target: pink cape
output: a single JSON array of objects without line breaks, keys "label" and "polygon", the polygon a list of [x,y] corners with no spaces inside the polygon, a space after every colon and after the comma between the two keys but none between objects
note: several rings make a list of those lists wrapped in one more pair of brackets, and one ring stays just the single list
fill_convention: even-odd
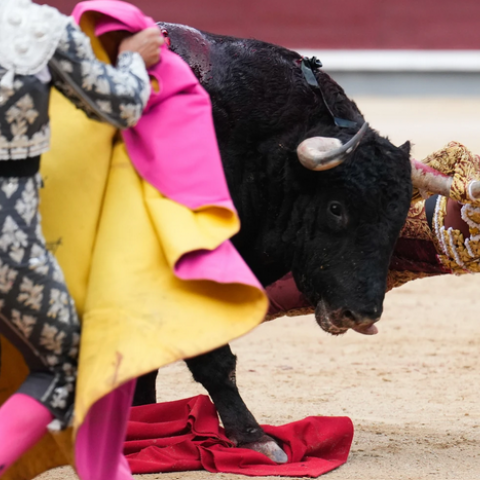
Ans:
[{"label": "pink cape", "polygon": [[[149,183],[165,196],[193,210],[208,206],[217,206],[236,211],[229,193],[216,140],[209,96],[199,83],[187,63],[163,45],[161,55],[161,61],[149,70],[150,76],[156,79],[160,87],[159,93],[153,90],[142,117],[136,126],[123,132],[123,137],[131,160],[138,173]],[[222,283],[240,283],[262,288],[257,280],[229,241],[225,241],[214,251],[203,250],[191,252],[180,259],[175,266],[174,274],[184,280],[209,280]],[[136,6],[116,0],[79,2],[72,14],[77,24],[84,13],[93,12],[104,14],[96,26],[96,36],[115,30],[124,30],[134,33],[156,25],[152,18],[145,16]]]}]

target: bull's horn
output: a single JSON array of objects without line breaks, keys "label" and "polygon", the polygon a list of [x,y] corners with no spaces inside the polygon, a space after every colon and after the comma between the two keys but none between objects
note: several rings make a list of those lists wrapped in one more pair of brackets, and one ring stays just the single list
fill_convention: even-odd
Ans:
[{"label": "bull's horn", "polygon": [[480,200],[480,181],[472,181],[469,186],[469,195],[472,200]]},{"label": "bull's horn", "polygon": [[353,152],[360,142],[368,128],[368,124],[365,122],[355,136],[344,145],[338,139],[329,137],[314,137],[308,138],[301,142],[297,149],[297,153],[300,163],[308,169],[318,171],[328,170],[337,166],[343,162],[349,154]]},{"label": "bull's horn", "polygon": [[428,166],[417,160],[411,159],[412,173],[412,185],[420,190],[429,192],[433,194],[439,194],[443,196],[449,197],[451,185],[452,185],[452,178]]}]

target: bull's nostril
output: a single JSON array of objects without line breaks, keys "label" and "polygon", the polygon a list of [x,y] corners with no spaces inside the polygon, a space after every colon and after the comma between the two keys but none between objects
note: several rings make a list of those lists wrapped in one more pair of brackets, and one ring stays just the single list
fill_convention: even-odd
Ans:
[{"label": "bull's nostril", "polygon": [[352,321],[355,321],[355,317],[353,313],[349,310],[346,310],[343,315],[344,317]]},{"label": "bull's nostril", "polygon": [[381,306],[380,307],[376,306],[370,306],[372,307],[366,309],[361,313],[362,317],[367,318],[372,321],[375,322],[380,319],[383,310]]}]

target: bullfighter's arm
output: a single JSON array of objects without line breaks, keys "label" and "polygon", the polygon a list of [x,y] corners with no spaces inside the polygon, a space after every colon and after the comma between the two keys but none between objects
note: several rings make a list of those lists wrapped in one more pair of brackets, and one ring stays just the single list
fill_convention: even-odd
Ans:
[{"label": "bullfighter's arm", "polygon": [[[448,273],[460,274],[480,271],[480,201],[469,198],[468,187],[472,181],[480,180],[480,159],[462,145],[452,142],[440,150],[428,156],[423,162],[441,172],[453,178],[451,198],[436,195],[427,199],[412,203],[405,225],[401,233],[391,262],[388,279],[388,290],[417,278]],[[427,219],[427,209],[430,211]]]},{"label": "bullfighter's arm", "polygon": [[53,85],[88,116],[93,119],[108,122],[121,129],[131,127],[137,123],[150,96],[150,83],[143,59],[137,52],[123,52],[118,55],[116,68],[99,61],[94,54],[89,39],[72,20],[67,23],[65,30],[53,57],[49,62],[49,66],[53,79]]},{"label": "bullfighter's arm", "polygon": [[456,274],[480,272],[480,200],[476,199],[471,190],[471,186],[480,179],[480,159],[464,146],[456,142],[451,142],[444,148],[428,156],[424,162],[430,166],[452,178],[449,197],[438,196],[432,203],[434,209],[431,222],[432,231],[436,244],[439,259],[444,266]]}]

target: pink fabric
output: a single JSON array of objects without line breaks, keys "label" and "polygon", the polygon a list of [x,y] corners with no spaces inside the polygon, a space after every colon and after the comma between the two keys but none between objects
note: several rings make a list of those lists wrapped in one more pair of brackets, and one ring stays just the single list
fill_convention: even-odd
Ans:
[{"label": "pink fabric", "polygon": [[[209,96],[201,86],[188,65],[164,44],[160,63],[149,69],[149,74],[157,80],[160,86],[160,92],[152,91],[151,97],[142,117],[136,126],[122,133],[131,159],[139,174],[165,196],[193,210],[206,206],[220,206],[235,211],[228,189],[215,136]],[[230,242],[226,241],[218,248],[212,251],[203,250],[192,252],[177,262],[174,271],[178,277],[187,280],[205,279],[221,283],[241,283],[261,288],[259,283]],[[78,23],[85,12],[96,12],[105,15],[96,25],[96,35],[119,29],[134,32],[155,26],[155,22],[131,4],[114,0],[80,2],[73,11],[73,16]]]},{"label": "pink fabric", "polygon": [[75,461],[77,473],[81,480],[98,480],[102,479],[115,480],[132,480],[131,470],[123,454],[123,446],[126,436],[127,425],[136,382],[132,381],[123,385],[101,399],[93,405],[78,432],[75,444]]},{"label": "pink fabric", "polygon": [[31,397],[20,393],[11,396],[0,408],[0,477],[3,475],[10,465],[14,463],[20,456],[32,447],[47,433],[47,427],[54,417],[47,408],[36,400]]},{"label": "pink fabric", "polygon": [[270,303],[267,315],[275,315],[279,313],[285,313],[290,310],[311,307],[312,305],[298,289],[291,271],[283,277],[272,284],[266,287],[266,292]]}]

